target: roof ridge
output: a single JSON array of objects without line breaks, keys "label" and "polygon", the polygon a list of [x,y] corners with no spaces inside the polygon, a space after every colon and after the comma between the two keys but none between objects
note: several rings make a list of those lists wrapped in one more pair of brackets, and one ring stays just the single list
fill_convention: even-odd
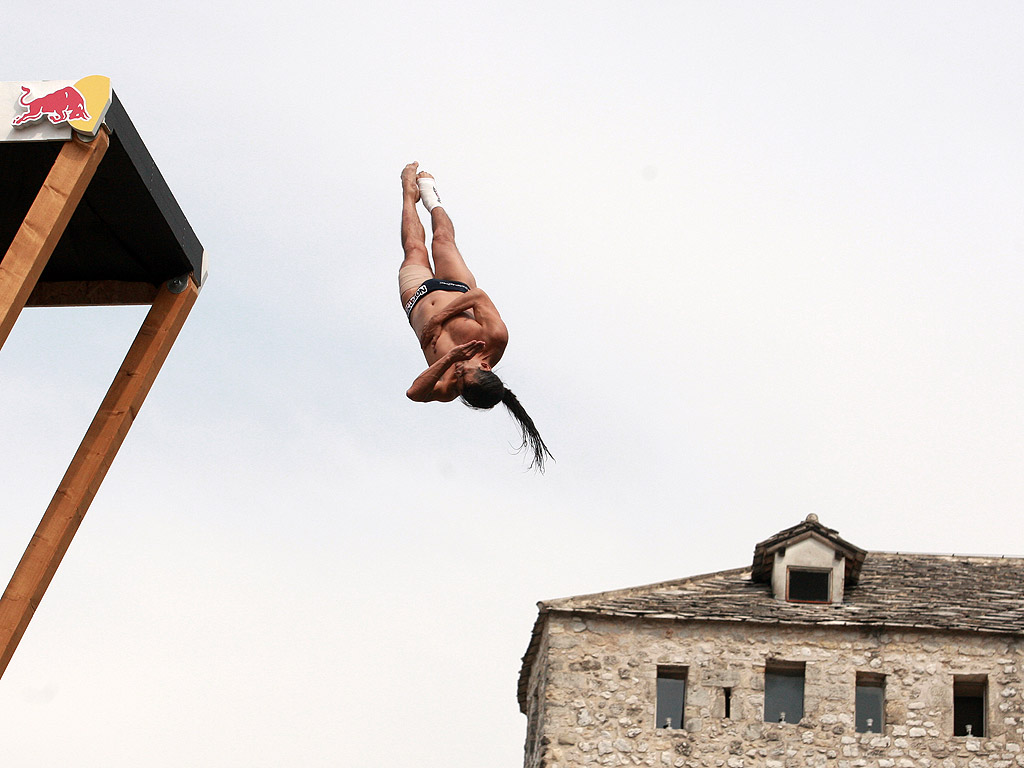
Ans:
[{"label": "roof ridge", "polygon": [[973,553],[940,553],[880,550],[878,551],[868,551],[868,555],[891,555],[921,557],[948,558],[1002,560],[1014,561],[1019,560],[1024,560],[1024,555],[1008,555]]}]

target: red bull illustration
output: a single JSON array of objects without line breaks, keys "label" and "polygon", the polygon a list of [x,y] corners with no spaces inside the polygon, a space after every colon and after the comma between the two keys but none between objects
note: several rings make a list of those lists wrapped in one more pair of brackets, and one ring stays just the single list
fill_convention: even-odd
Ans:
[{"label": "red bull illustration", "polygon": [[97,134],[114,99],[110,78],[102,75],[91,75],[75,80],[57,80],[0,82],[0,143],[30,141],[66,141],[77,135],[85,140]]},{"label": "red bull illustration", "polygon": [[82,93],[72,86],[68,86],[51,93],[26,101],[31,90],[21,85],[22,94],[19,100],[21,105],[27,108],[26,112],[13,118],[11,124],[17,126],[47,117],[53,125],[73,120],[92,120],[86,108],[86,100]]}]

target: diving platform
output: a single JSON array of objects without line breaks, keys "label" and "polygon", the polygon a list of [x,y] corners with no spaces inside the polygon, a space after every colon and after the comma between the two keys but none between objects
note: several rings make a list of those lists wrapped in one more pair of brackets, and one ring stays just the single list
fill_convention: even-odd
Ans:
[{"label": "diving platform", "polygon": [[57,307],[149,305],[146,316],[0,600],[0,676],[5,671],[27,627],[200,292],[206,273],[204,250],[106,77],[90,76],[79,80],[0,83],[0,290],[0,348],[5,343],[24,307]]}]

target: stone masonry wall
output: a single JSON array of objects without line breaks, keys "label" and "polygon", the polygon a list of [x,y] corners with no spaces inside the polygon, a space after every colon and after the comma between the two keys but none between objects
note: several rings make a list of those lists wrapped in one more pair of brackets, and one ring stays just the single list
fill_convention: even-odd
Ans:
[{"label": "stone masonry wall", "polygon": [[[1005,768],[1024,766],[1024,664],[1022,639],[1008,636],[773,625],[710,623],[579,617],[550,612],[544,639],[532,670],[528,697],[538,714],[526,746],[525,768],[575,768],[585,766],[670,766],[674,768]],[[804,718],[797,724],[763,723],[765,663],[770,660],[805,662]],[[953,675],[986,675],[988,688],[985,737],[953,736],[952,693]],[[677,730],[655,728],[657,665],[688,666],[684,728]],[[885,732],[856,734],[854,718],[856,672],[885,674]],[[724,687],[731,688],[731,718],[724,718]]]}]

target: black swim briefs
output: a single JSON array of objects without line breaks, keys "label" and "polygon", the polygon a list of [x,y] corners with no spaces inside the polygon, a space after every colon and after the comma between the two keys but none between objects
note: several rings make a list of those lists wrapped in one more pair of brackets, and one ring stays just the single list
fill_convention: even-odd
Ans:
[{"label": "black swim briefs", "polygon": [[464,282],[444,280],[433,278],[425,281],[420,285],[405,305],[405,311],[411,323],[411,314],[418,301],[428,294],[435,291],[451,291],[465,293],[469,291],[470,287]]}]

